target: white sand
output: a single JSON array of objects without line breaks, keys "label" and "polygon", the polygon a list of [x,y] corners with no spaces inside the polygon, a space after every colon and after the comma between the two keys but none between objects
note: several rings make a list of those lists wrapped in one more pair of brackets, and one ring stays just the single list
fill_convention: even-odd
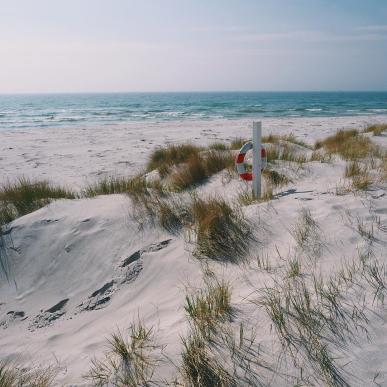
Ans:
[{"label": "white sand", "polygon": [[[158,342],[166,346],[165,353],[178,364],[182,335],[186,334],[187,324],[183,308],[187,285],[198,286],[202,277],[199,262],[190,255],[190,246],[181,235],[171,235],[149,224],[141,232],[129,215],[131,206],[129,199],[120,194],[80,200],[61,200],[11,223],[8,254],[10,281],[0,279],[0,357],[16,355],[23,361],[38,364],[59,364],[58,385],[77,385],[85,383],[81,376],[87,371],[93,356],[100,356],[105,349],[105,338],[118,327],[124,330],[139,314],[148,326],[154,326]],[[75,130],[37,130],[18,132],[0,131],[1,161],[0,182],[23,173],[28,176],[45,177],[79,188],[102,173],[130,174],[144,165],[147,155],[157,144],[190,140],[204,143],[249,135],[249,121],[216,121],[147,125],[146,129],[134,124],[120,128]],[[299,177],[280,190],[281,194],[269,203],[255,204],[245,208],[245,213],[257,226],[260,243],[252,247],[252,254],[266,252],[273,260],[279,253],[287,260],[295,250],[295,241],[291,234],[302,208],[308,208],[320,227],[323,244],[317,266],[325,275],[338,270],[344,261],[358,257],[358,252],[371,244],[359,234],[356,221],[360,218],[368,228],[377,219],[372,250],[377,258],[385,262],[387,249],[387,205],[386,184],[379,183],[367,194],[336,196],[336,187],[343,182],[344,161],[337,161],[331,164],[311,163],[303,170],[288,172]],[[350,385],[371,386],[374,380],[381,385],[387,385],[387,311],[385,306],[375,303],[369,316],[370,341],[364,340],[359,332],[359,345],[351,345],[345,358],[346,370],[353,374]],[[233,288],[232,302],[239,310],[235,324],[244,321],[256,328],[258,340],[266,350],[272,349],[270,324],[251,302],[253,292],[268,280],[268,273],[258,270],[252,262],[251,267],[238,268],[233,265],[214,265],[214,270],[231,280]],[[264,128],[274,132],[291,132],[311,143],[342,127],[361,126],[368,122],[387,121],[387,116],[341,118],[264,120]],[[203,194],[217,192],[233,198],[245,184],[236,180],[229,182],[220,173],[198,190]],[[124,260],[139,250],[141,258],[125,267],[120,267]],[[171,376],[175,370],[168,363],[161,368],[162,376]],[[55,313],[44,312],[66,298],[67,303]],[[387,137],[372,137],[381,144],[387,146]],[[285,381],[274,379],[273,385],[286,385]],[[9,312],[25,312],[24,318]]]},{"label": "white sand", "polygon": [[[199,143],[206,143],[218,140],[228,140],[234,137],[247,137],[251,135],[251,120],[214,120],[212,121],[181,121],[158,123],[128,123],[122,126],[110,126],[95,128],[65,128],[4,131],[0,129],[0,184],[7,179],[13,179],[17,176],[24,175],[32,177],[47,178],[72,187],[80,188],[104,175],[132,175],[144,165],[149,152],[157,146],[172,142],[180,142],[189,141]],[[339,128],[356,126],[360,127],[370,123],[387,121],[387,116],[366,116],[335,118],[303,118],[263,119],[263,132],[293,132],[296,136],[313,143],[315,139],[323,137]]]}]

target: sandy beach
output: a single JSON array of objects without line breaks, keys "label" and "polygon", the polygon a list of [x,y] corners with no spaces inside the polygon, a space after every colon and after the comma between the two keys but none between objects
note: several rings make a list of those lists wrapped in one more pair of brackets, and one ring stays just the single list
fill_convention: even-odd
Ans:
[{"label": "sandy beach", "polygon": [[[145,165],[149,153],[158,146],[189,141],[193,143],[206,144],[217,141],[228,141],[236,137],[250,137],[252,119],[243,120],[175,121],[160,123],[127,123],[121,126],[65,128],[22,130],[0,130],[1,169],[0,174],[0,183],[23,175],[46,179],[78,189],[107,175],[132,176]],[[263,130],[265,134],[293,133],[298,137],[313,144],[316,139],[325,137],[338,129],[356,127],[360,128],[372,123],[387,122],[387,115],[367,116],[312,118],[268,118],[262,120]]]},{"label": "sandy beach", "polygon": [[[91,385],[84,378],[94,357],[99,358],[106,352],[106,338],[117,329],[124,330],[137,318],[153,329],[158,347],[155,351],[162,359],[155,372],[155,378],[164,386],[175,378],[181,365],[182,340],[191,330],[184,307],[187,295],[203,287],[208,270],[217,278],[228,281],[232,290],[231,301],[233,317],[218,337],[239,337],[237,346],[242,351],[241,328],[249,349],[243,356],[254,353],[251,359],[251,373],[239,371],[241,385],[259,385],[257,377],[265,385],[286,386],[300,379],[299,370],[281,348],[273,323],[259,300],[265,289],[288,278],[289,263],[296,259],[300,266],[300,277],[309,280],[313,274],[326,280],[349,268],[365,254],[379,264],[384,285],[387,242],[387,206],[386,181],[375,177],[372,187],[363,191],[344,191],[349,181],[344,175],[347,162],[335,156],[330,162],[309,161],[301,166],[291,162],[279,162],[275,167],[290,179],[275,190],[272,200],[242,206],[242,213],[251,224],[254,237],[245,261],[240,264],[198,259],[192,255],[196,243],[183,232],[170,232],[146,220],[140,227],[133,215],[135,205],[127,195],[106,195],[70,200],[58,200],[9,224],[5,236],[9,278],[2,277],[0,284],[0,351],[2,356],[15,357],[32,366],[52,365],[57,373],[54,385]],[[218,120],[206,122],[178,122],[159,124],[127,124],[121,127],[89,129],[46,129],[0,131],[1,157],[0,184],[22,175],[32,178],[46,179],[80,190],[87,184],[107,175],[130,176],[141,170],[156,147],[189,141],[204,145],[239,137],[249,138],[251,131],[251,120],[230,121]],[[387,383],[386,330],[387,310],[365,273],[359,280],[340,285],[340,301],[349,313],[364,312],[367,319],[350,329],[353,339],[345,341],[344,349],[329,343],[350,386],[383,385]],[[344,128],[364,128],[367,124],[386,122],[387,116],[339,118],[263,119],[263,135],[273,133],[279,135],[291,133],[309,145]],[[218,194],[233,203],[249,185],[221,170],[195,189],[200,198]],[[313,232],[305,245],[300,244],[296,236],[300,221],[306,212],[313,220]],[[380,137],[363,134],[383,149],[387,150],[387,137],[385,131]],[[314,151],[294,144],[296,150],[309,157]],[[235,359],[227,357],[227,369],[231,370]],[[305,374],[314,373],[306,365]],[[299,362],[307,362],[300,354]]]}]

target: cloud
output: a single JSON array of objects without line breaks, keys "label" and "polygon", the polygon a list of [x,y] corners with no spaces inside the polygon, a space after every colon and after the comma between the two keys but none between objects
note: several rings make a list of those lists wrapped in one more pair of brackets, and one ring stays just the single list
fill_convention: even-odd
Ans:
[{"label": "cloud", "polygon": [[358,30],[362,31],[375,32],[387,32],[387,25],[368,25],[370,26],[366,26],[358,27]]},{"label": "cloud", "polygon": [[322,43],[327,42],[350,42],[373,41],[378,41],[387,39],[387,35],[382,33],[385,30],[381,27],[386,27],[387,32],[387,26],[374,26],[375,27],[379,27],[379,29],[370,30],[365,30],[361,33],[357,32],[338,34],[330,33],[322,31],[311,30],[301,31],[295,31],[267,33],[252,33],[236,35],[233,39],[234,41],[250,43],[256,43],[289,42],[293,41],[298,42]]}]

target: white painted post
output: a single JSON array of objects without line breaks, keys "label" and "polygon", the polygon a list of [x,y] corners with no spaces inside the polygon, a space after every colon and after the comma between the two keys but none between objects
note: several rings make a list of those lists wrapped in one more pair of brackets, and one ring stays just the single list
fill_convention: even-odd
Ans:
[{"label": "white painted post", "polygon": [[258,122],[253,122],[253,193],[255,198],[261,198],[261,147],[262,125],[260,121]]}]

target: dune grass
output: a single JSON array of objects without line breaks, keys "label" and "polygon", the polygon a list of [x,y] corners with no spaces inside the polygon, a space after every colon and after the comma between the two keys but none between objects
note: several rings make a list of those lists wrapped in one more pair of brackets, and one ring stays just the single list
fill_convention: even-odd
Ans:
[{"label": "dune grass", "polygon": [[54,367],[38,367],[30,368],[20,364],[15,361],[8,361],[0,360],[0,387],[48,387],[52,386],[58,372]]},{"label": "dune grass", "polygon": [[109,176],[105,177],[94,183],[87,186],[82,192],[82,196],[87,197],[92,197],[100,195],[104,195],[124,193],[136,195],[139,195],[143,193],[147,190],[148,186],[145,178],[140,175],[133,177],[121,177]]},{"label": "dune grass", "polygon": [[171,185],[173,190],[182,191],[191,188],[203,183],[207,179],[213,175],[225,169],[230,169],[234,167],[234,156],[228,151],[209,150],[208,152],[194,155],[190,157],[185,165],[171,175]]},{"label": "dune grass", "polygon": [[267,162],[272,162],[280,160],[285,161],[297,163],[302,165],[308,161],[308,158],[304,154],[297,151],[291,146],[285,143],[281,144],[273,144],[266,147]]},{"label": "dune grass", "polygon": [[360,134],[358,130],[353,129],[351,130],[340,130],[335,134],[315,143],[315,149],[324,148],[325,151],[330,154],[338,154],[345,160],[350,161],[363,159],[374,154],[377,154],[379,151],[375,144],[367,137]]},{"label": "dune grass", "polygon": [[145,327],[140,321],[131,324],[127,334],[119,330],[108,339],[108,349],[103,358],[99,360],[97,359],[92,360],[90,371],[84,377],[95,385],[103,386],[107,385],[124,386],[132,387],[153,385],[153,379],[156,366],[159,360],[154,354],[158,347],[154,342],[154,338],[153,329]]},{"label": "dune grass", "polygon": [[187,162],[191,157],[197,156],[202,149],[198,146],[191,144],[187,143],[185,144],[171,144],[161,148],[156,149],[150,156],[147,165],[147,170],[150,171],[157,169],[162,177],[166,176],[169,172],[172,166]]},{"label": "dune grass", "polygon": [[186,296],[185,310],[190,319],[194,322],[196,326],[204,337],[209,337],[211,332],[215,329],[218,321],[221,321],[230,316],[232,311],[230,302],[231,298],[231,291],[229,283],[223,280],[224,281],[217,281],[214,283],[206,283],[205,288]]},{"label": "dune grass", "polygon": [[33,180],[25,177],[21,177],[14,182],[10,182],[3,184],[0,188],[0,218],[4,224],[18,217],[34,211],[50,203],[52,200],[65,198],[68,199],[73,199],[76,197],[75,193],[63,187],[51,183],[45,180]]},{"label": "dune grass", "polygon": [[366,318],[355,304],[349,304],[342,298],[342,289],[333,281],[323,282],[321,278],[314,277],[314,285],[310,287],[303,277],[291,275],[284,284],[277,283],[275,287],[268,287],[264,289],[259,304],[264,307],[274,326],[279,340],[286,354],[294,360],[294,364],[305,371],[304,377],[319,385],[340,386],[349,386],[346,375],[334,354],[340,351],[345,347],[348,340],[354,339],[354,335],[358,327],[363,326],[368,322]]},{"label": "dune grass", "polygon": [[370,133],[372,132],[374,136],[379,136],[384,133],[383,132],[387,131],[387,124],[373,124],[375,125],[370,125],[363,129],[363,132],[366,133]]},{"label": "dune grass", "polygon": [[194,236],[196,243],[194,255],[198,257],[205,257],[217,260],[236,261],[241,258],[247,253],[250,243],[254,239],[251,228],[239,207],[231,207],[224,199],[217,197],[211,197],[204,199],[195,197],[192,203],[191,209],[194,222],[191,228],[191,232]]},{"label": "dune grass", "polygon": [[182,377],[183,385],[193,387],[237,387],[237,382],[228,371],[226,367],[211,353],[209,344],[197,330],[192,329],[190,335],[186,338],[182,339],[183,344],[182,359],[182,363],[180,371]]},{"label": "dune grass", "polygon": [[220,324],[224,323],[229,320],[232,312],[231,305],[231,289],[229,283],[223,280],[219,281],[216,277],[212,276],[206,279],[204,288],[196,291],[186,296],[185,310],[188,318],[190,330],[187,337],[182,339],[183,349],[181,356],[182,360],[180,371],[182,385],[196,387],[213,387],[217,386],[222,387],[236,386],[237,384],[231,372],[229,372],[219,359],[219,353],[213,350],[216,348],[215,341],[221,330]]},{"label": "dune grass", "polygon": [[223,142],[213,142],[215,143],[211,143],[208,147],[208,149],[213,150],[221,151],[225,151],[230,149],[230,146],[227,144]]},{"label": "dune grass", "polygon": [[280,135],[271,134],[264,136],[262,136],[262,143],[266,143],[277,144],[281,142],[282,141],[292,143],[308,149],[312,148],[311,147],[310,145],[295,136],[293,132],[288,134]]},{"label": "dune grass", "polygon": [[351,179],[351,185],[354,190],[360,191],[368,189],[373,182],[373,179],[371,175],[367,166],[355,160],[356,161],[351,161],[347,162],[345,169],[344,176],[347,178]]},{"label": "dune grass", "polygon": [[268,185],[262,194],[260,198],[257,198],[254,194],[251,188],[242,191],[238,194],[237,201],[240,205],[245,206],[247,206],[253,204],[267,202],[271,200],[275,197],[273,192],[273,188],[269,183]]},{"label": "dune grass", "polygon": [[237,138],[233,138],[230,144],[230,149],[233,150],[239,150],[245,143],[249,141],[249,140],[239,137],[235,137]]}]

